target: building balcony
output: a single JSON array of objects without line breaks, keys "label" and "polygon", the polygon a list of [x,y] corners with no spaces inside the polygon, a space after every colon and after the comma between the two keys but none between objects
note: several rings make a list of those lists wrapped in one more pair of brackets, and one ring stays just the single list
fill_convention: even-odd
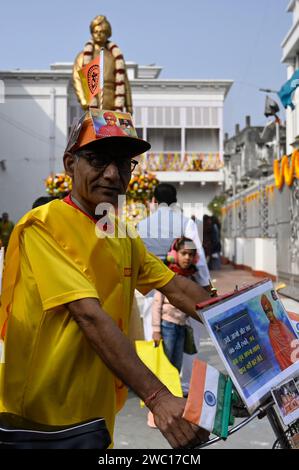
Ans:
[{"label": "building balcony", "polygon": [[159,181],[180,182],[222,182],[224,177],[223,172],[223,163],[219,152],[186,152],[183,156],[181,152],[149,152],[140,158],[140,166],[142,171],[145,171],[155,173]]},{"label": "building balcony", "polygon": [[299,49],[299,19],[297,19],[297,20],[292,26],[287,35],[281,44],[283,52],[281,62],[285,63],[290,62],[294,59],[298,53]]},{"label": "building balcony", "polygon": [[149,152],[140,158],[140,166],[143,171],[156,172],[172,172],[174,171],[195,172],[218,171],[223,168],[223,163],[219,152],[187,152],[183,156],[181,152]]}]

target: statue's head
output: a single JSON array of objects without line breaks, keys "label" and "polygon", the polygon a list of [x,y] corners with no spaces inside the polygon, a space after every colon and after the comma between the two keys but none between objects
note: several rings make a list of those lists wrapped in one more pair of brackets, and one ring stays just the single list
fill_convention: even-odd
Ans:
[{"label": "statue's head", "polygon": [[95,43],[101,45],[99,46],[104,46],[109,38],[111,37],[112,33],[111,25],[108,21],[105,16],[101,15],[95,17],[92,21],[90,25],[90,31],[92,35],[92,37]]}]

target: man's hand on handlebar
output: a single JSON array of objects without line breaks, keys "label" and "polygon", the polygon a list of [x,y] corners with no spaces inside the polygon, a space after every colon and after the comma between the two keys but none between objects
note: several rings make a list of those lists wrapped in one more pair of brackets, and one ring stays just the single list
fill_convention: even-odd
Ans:
[{"label": "man's hand on handlebar", "polygon": [[155,423],[164,436],[173,448],[192,448],[199,444],[208,440],[209,436],[209,432],[190,423],[182,417],[186,402],[185,398],[180,398],[173,396],[167,389],[163,389],[159,393],[151,403],[149,407],[154,416]]}]

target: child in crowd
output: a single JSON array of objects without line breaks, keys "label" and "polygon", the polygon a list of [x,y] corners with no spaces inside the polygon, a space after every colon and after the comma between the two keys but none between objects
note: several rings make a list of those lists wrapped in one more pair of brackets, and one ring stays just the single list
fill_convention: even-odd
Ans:
[{"label": "child in crowd", "polygon": [[[180,372],[182,365],[184,349],[185,333],[186,316],[182,311],[171,305],[166,297],[157,290],[154,297],[152,312],[152,326],[153,332],[152,337],[157,347],[162,338],[164,351],[169,360]],[[184,237],[175,239],[167,256],[167,263],[169,268],[177,274],[191,278],[197,270],[195,266],[198,261],[198,256],[195,244],[191,239]],[[156,428],[152,413],[148,411],[148,416],[147,423],[149,427]]]},{"label": "child in crowd", "polygon": [[[169,303],[168,299],[161,293],[158,290],[155,294],[152,311],[153,340],[157,346],[162,338],[165,353],[169,360],[180,372],[182,365],[184,347],[185,333],[186,315],[175,307]],[[195,266],[198,260],[198,256],[196,248],[192,240],[186,237],[182,237],[175,240],[167,257],[168,267],[177,274],[188,277],[192,279],[197,270]]]}]

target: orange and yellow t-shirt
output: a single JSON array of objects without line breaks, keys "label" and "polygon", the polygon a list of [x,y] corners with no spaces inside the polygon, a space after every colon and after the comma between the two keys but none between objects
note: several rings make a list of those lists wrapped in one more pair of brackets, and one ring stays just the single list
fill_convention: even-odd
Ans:
[{"label": "orange and yellow t-shirt", "polygon": [[79,210],[58,199],[31,211],[17,224],[12,235],[6,259],[7,265],[4,272],[0,317],[2,324],[9,312],[4,342],[5,360],[0,367],[0,400],[3,410],[46,424],[68,424],[95,417],[104,417],[112,437],[115,415],[123,401],[122,386],[91,347],[78,326],[65,307],[66,303],[86,297],[99,298],[103,308],[122,330],[127,334],[133,296],[135,288],[144,294],[155,288],[162,287],[170,281],[174,275],[161,261],[147,252],[140,238],[118,238],[108,237],[100,238],[96,235],[95,223]]}]

